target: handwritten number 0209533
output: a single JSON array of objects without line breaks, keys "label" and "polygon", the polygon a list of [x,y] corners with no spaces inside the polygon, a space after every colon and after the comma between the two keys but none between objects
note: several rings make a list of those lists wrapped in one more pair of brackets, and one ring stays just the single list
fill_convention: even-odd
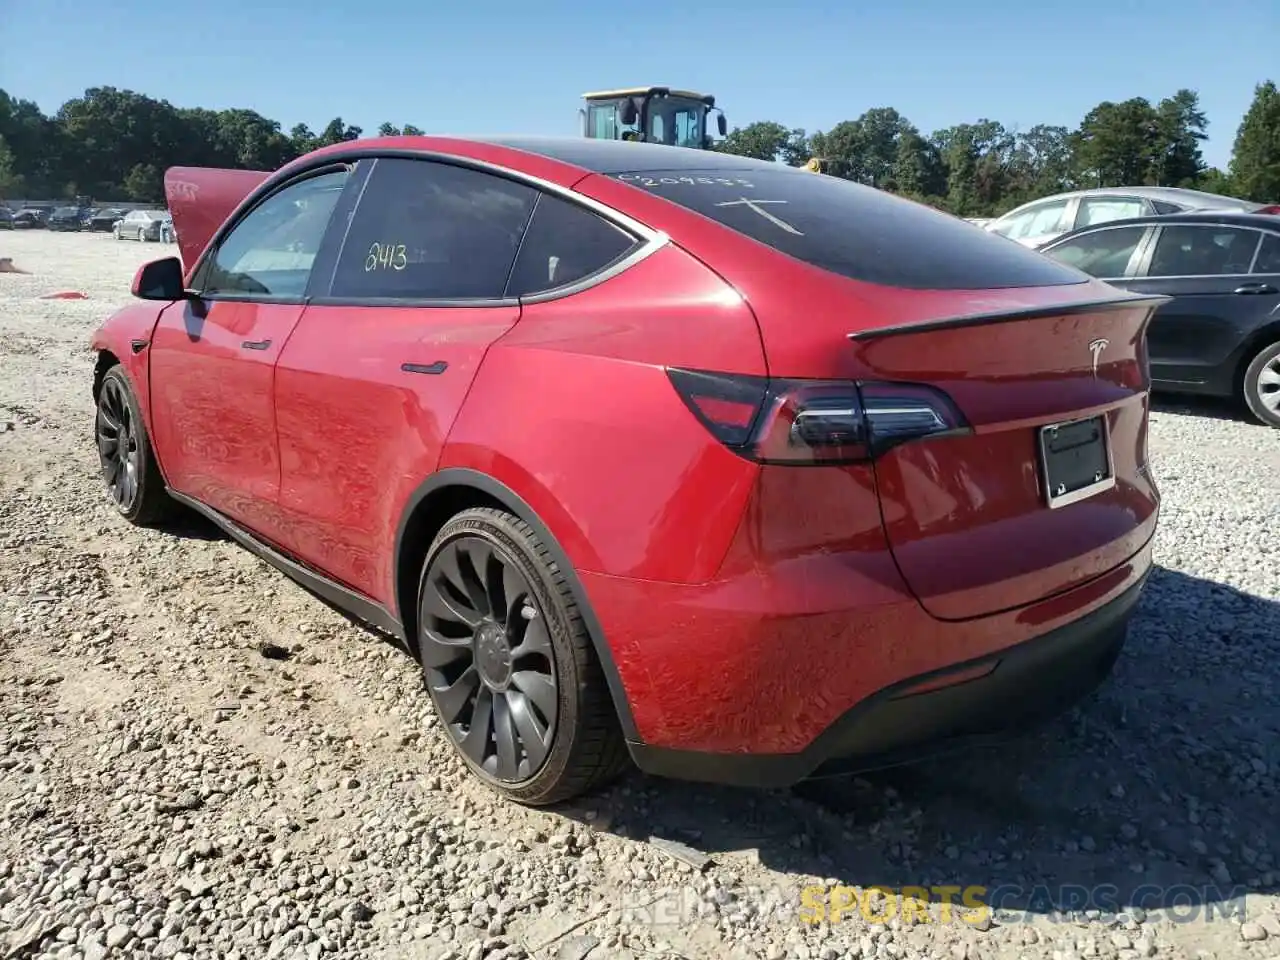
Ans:
[{"label": "handwritten number 0209533", "polygon": [[748,180],[741,178],[713,177],[701,176],[658,177],[636,174],[621,174],[616,178],[622,181],[648,187],[680,184],[695,185],[728,186],[753,188],[754,184]]},{"label": "handwritten number 0209533", "polygon": [[407,265],[407,253],[405,244],[396,244],[373,242],[370,247],[364,265],[365,273],[380,269],[392,269],[398,271],[404,270]]}]

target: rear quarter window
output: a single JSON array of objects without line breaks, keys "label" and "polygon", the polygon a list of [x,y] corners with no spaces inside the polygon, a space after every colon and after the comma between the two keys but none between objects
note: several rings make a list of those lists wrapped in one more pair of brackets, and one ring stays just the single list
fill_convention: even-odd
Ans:
[{"label": "rear quarter window", "polygon": [[623,258],[640,244],[639,238],[590,211],[552,195],[542,194],[538,199],[506,288],[506,296],[513,297],[534,295],[570,285],[600,272]]},{"label": "rear quarter window", "polygon": [[996,234],[979,229],[957,217],[866,186],[823,175],[785,168],[774,171],[653,171],[611,174],[617,179],[671,201],[801,261],[852,279],[885,286],[918,289],[980,289],[1060,285],[1086,282],[1083,274]]}]

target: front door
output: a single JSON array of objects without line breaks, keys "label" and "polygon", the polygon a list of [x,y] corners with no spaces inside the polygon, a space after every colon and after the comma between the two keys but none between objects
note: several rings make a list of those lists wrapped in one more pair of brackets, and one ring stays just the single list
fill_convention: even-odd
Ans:
[{"label": "front door", "polygon": [[382,158],[372,165],[326,290],[318,290],[280,357],[274,386],[282,466],[281,501],[284,547],[293,555],[386,607],[393,608],[393,553],[398,521],[411,492],[436,469],[445,441],[489,346],[517,323],[520,305],[505,297],[506,282],[538,192],[530,186],[473,169],[416,159]]},{"label": "front door", "polygon": [[225,514],[267,539],[275,539],[280,467],[273,389],[276,363],[299,320],[314,258],[348,174],[342,168],[289,183],[254,207],[215,246],[191,281],[199,297],[164,311],[153,334],[150,355],[152,419],[156,449],[170,487]]}]

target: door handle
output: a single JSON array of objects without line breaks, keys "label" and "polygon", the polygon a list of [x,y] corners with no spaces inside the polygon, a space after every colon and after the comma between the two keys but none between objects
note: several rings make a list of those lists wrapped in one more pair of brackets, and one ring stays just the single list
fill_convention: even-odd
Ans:
[{"label": "door handle", "polygon": [[272,341],[269,339],[258,341],[243,341],[241,345],[241,349],[261,351],[265,350],[270,346]]},{"label": "door handle", "polygon": [[1274,294],[1278,292],[1276,287],[1262,282],[1250,282],[1238,286],[1233,292],[1240,295],[1257,294]]},{"label": "door handle", "polygon": [[404,372],[434,375],[442,374],[446,370],[448,365],[446,361],[436,361],[430,364],[424,364],[407,362],[402,364],[401,368]]}]

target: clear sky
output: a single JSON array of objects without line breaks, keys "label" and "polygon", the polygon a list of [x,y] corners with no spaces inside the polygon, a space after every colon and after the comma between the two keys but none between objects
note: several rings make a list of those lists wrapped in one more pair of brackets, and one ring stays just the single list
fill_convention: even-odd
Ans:
[{"label": "clear sky", "polygon": [[1042,121],[1073,126],[1098,101],[1144,95],[1154,102],[1184,85],[1198,91],[1210,121],[1206,161],[1223,165],[1256,81],[1280,78],[1280,0],[980,0],[963,4],[918,0],[872,5],[851,0],[709,0],[680,3],[669,0],[590,5],[559,0],[200,0],[0,0],[0,87],[51,112],[89,86],[115,85],[185,106],[252,108],[290,128],[301,121],[317,130],[336,115],[372,134],[380,122],[411,123],[435,133],[576,133],[582,91],[620,86],[664,84],[713,92],[733,126],[764,118],[817,131],[876,106],[894,106],[927,134],[939,127],[986,117],[1023,129]]}]

